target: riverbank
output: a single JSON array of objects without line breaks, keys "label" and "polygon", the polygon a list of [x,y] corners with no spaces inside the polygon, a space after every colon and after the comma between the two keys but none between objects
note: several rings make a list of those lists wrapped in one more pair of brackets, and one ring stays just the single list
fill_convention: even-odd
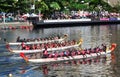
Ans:
[{"label": "riverbank", "polygon": [[22,26],[34,26],[30,23],[26,22],[6,22],[4,23],[0,23],[0,27],[11,26],[15,27]]}]

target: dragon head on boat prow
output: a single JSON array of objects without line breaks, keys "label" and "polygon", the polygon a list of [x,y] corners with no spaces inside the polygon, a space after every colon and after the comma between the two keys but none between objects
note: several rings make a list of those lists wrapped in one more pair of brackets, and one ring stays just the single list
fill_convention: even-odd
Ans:
[{"label": "dragon head on boat prow", "polygon": [[78,44],[80,46],[82,44],[83,40],[81,37]]},{"label": "dragon head on boat prow", "polygon": [[112,52],[114,51],[117,45],[116,43],[112,43],[110,49]]}]

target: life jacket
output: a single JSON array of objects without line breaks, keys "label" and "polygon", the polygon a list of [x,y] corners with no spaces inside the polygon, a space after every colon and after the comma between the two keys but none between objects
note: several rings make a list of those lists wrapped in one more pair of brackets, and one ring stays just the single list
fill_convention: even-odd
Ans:
[{"label": "life jacket", "polygon": [[71,54],[73,56],[75,56],[75,51],[72,51]]},{"label": "life jacket", "polygon": [[37,45],[37,49],[40,49],[40,47],[41,46]]},{"label": "life jacket", "polygon": [[82,53],[79,51],[77,51],[77,54],[80,55]]},{"label": "life jacket", "polygon": [[52,58],[52,54],[48,54],[50,55],[47,57]]},{"label": "life jacket", "polygon": [[103,52],[102,48],[101,50],[100,48],[100,52]]},{"label": "life jacket", "polygon": [[23,41],[21,45],[23,47],[25,47],[25,45]]},{"label": "life jacket", "polygon": [[55,53],[52,53],[52,57],[55,57]]},{"label": "life jacket", "polygon": [[95,50],[93,49],[90,51],[93,53],[95,53]]},{"label": "life jacket", "polygon": [[62,58],[64,56],[64,52],[61,52],[60,55]]},{"label": "life jacket", "polygon": [[55,56],[53,57],[57,58],[58,57],[58,53],[55,53]]},{"label": "life jacket", "polygon": [[87,54],[90,54],[90,52],[91,51],[87,50]]},{"label": "life jacket", "polygon": [[28,50],[31,48],[28,46],[26,46],[25,49]]},{"label": "life jacket", "polygon": [[83,49],[82,51],[82,55],[85,55],[85,51]]},{"label": "life jacket", "polygon": [[48,55],[48,51],[46,49],[43,54],[46,55]]},{"label": "life jacket", "polygon": [[32,46],[33,51],[35,48],[36,50],[35,46]]},{"label": "life jacket", "polygon": [[96,53],[100,52],[99,51],[99,48],[96,48]]}]

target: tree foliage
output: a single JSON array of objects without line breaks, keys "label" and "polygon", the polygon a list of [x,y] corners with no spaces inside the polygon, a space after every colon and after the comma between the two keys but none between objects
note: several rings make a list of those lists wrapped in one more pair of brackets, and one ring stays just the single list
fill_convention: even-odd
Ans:
[{"label": "tree foliage", "polygon": [[[51,0],[0,0],[0,12],[13,12],[17,13],[19,10],[22,14],[23,12],[26,13],[31,11],[31,5],[35,4],[35,10],[36,12],[41,11],[43,13],[51,13],[55,11],[63,11],[67,9],[72,10],[85,10],[94,11],[92,10],[96,11],[105,10],[112,11],[112,8],[114,7],[112,7],[107,3],[102,0],[53,0],[55,1]],[[114,10],[116,9],[116,11],[120,10],[119,7],[120,6],[116,6],[115,5]]]}]

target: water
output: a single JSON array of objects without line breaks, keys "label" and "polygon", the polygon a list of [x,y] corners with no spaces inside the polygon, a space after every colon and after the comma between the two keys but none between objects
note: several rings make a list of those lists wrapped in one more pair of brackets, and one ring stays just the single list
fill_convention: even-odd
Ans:
[{"label": "water", "polygon": [[[0,77],[8,77],[8,74],[12,73],[13,77],[120,77],[120,59],[119,55],[120,55],[119,51],[120,51],[119,47],[120,43],[120,25],[101,25],[99,26],[87,26],[73,27],[55,28],[42,29],[34,30],[24,30],[20,29],[16,30],[0,30]],[[95,58],[88,60],[78,60],[74,62],[58,63],[54,63],[46,65],[38,65],[36,66],[29,64],[17,57],[20,55],[16,55],[12,54],[6,50],[4,42],[4,38],[8,39],[7,40],[7,41],[14,42],[16,41],[17,36],[19,36],[22,38],[32,38],[45,37],[58,35],[62,35],[64,34],[68,34],[68,40],[72,40],[73,39],[78,40],[81,38],[84,40],[82,46],[82,48],[89,48],[98,46],[104,43],[108,45],[109,45],[114,42],[117,43],[117,48],[115,49],[114,56],[113,54],[111,59],[111,56],[107,56],[107,58],[104,57],[100,58]]]}]

